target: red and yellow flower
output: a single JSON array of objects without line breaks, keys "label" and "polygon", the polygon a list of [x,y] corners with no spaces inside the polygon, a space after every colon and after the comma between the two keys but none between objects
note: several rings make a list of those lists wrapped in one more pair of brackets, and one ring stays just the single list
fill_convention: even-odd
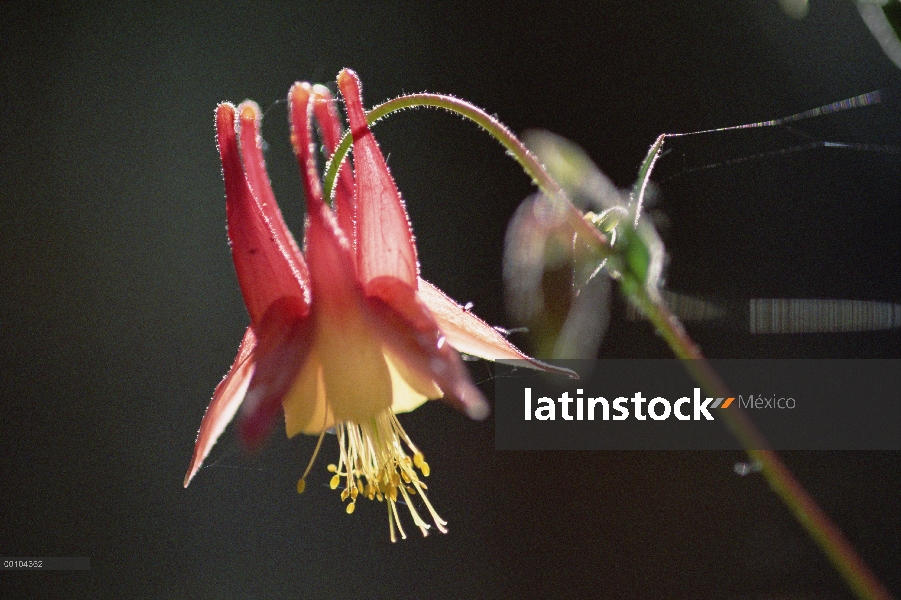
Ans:
[{"label": "red and yellow flower", "polygon": [[201,424],[185,483],[187,487],[219,436],[240,409],[239,433],[249,447],[260,445],[283,409],[287,435],[337,433],[340,449],[339,464],[330,466],[333,490],[343,483],[342,499],[350,501],[346,510],[351,513],[359,496],[387,501],[392,541],[396,527],[405,538],[397,512],[397,499],[403,499],[416,525],[426,534],[430,526],[419,514],[408,496],[419,495],[439,531],[446,525],[426,498],[421,477],[429,474],[428,464],[398,422],[396,414],[413,410],[429,399],[443,398],[476,420],[488,416],[488,404],[471,380],[458,351],[488,359],[526,359],[539,368],[550,368],[525,356],[496,331],[421,278],[413,236],[403,202],[365,118],[359,80],[354,72],[346,69],[337,76],[353,138],[353,167],[346,163],[340,168],[333,209],[324,202],[311,131],[315,121],[326,149],[333,153],[342,132],[335,102],[326,88],[297,82],[288,93],[292,143],[302,173],[307,213],[303,254],[284,223],[267,176],[259,137],[260,111],[255,103],[221,104],[216,111],[217,134],[225,184],[228,233],[237,276],[251,321],[232,367],[217,388]]}]

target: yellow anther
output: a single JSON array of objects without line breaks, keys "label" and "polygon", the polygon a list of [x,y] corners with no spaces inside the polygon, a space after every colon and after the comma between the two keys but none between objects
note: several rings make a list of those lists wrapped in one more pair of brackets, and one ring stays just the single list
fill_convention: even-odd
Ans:
[{"label": "yellow anther", "polygon": [[302,478],[298,480],[297,486],[297,490],[298,494],[302,494],[305,490],[306,485],[305,483],[305,479]]},{"label": "yellow anther", "polygon": [[[389,410],[372,420],[361,423],[339,423],[336,428],[340,446],[340,461],[335,464],[327,464],[327,471],[333,474],[329,486],[334,490],[341,488],[340,495],[347,514],[355,513],[356,501],[361,496],[369,499],[389,502],[388,508],[393,540],[395,531],[399,531],[402,537],[406,537],[401,529],[397,504],[407,505],[416,525],[426,534],[429,526],[422,519],[410,503],[409,495],[421,495],[438,529],[443,532],[445,523],[435,512],[425,497],[425,487],[420,480],[431,473],[422,453],[410,442],[396,418]],[[305,481],[300,481],[297,486],[300,492],[305,486]]]}]

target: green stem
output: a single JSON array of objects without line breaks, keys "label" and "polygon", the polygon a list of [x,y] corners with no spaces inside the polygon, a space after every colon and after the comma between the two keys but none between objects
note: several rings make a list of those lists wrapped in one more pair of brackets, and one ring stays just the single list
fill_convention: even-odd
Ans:
[{"label": "green stem", "polygon": [[[388,115],[403,109],[424,107],[444,109],[473,121],[501,144],[513,159],[517,161],[538,188],[547,196],[555,201],[554,206],[563,207],[563,216],[569,225],[587,241],[602,259],[613,257],[613,251],[606,237],[583,218],[582,213],[576,209],[557,182],[550,175],[539,161],[511,131],[498,120],[481,109],[461,99],[435,94],[420,93],[403,96],[384,102],[367,113],[367,120],[370,126]],[[344,135],[325,169],[324,186],[324,197],[331,199],[334,191],[339,168],[351,148],[352,138],[348,130]]]},{"label": "green stem", "polygon": [[[859,598],[888,600],[892,597],[862,560],[842,533],[795,478],[778,456],[769,446],[741,408],[736,406],[734,410],[726,411],[725,422],[732,433],[737,437],[751,459],[757,462],[766,481],[822,550]],[[474,121],[496,139],[521,166],[539,189],[565,211],[564,218],[598,254],[599,260],[616,257],[616,253],[605,236],[583,218],[558,184],[515,135],[498,120],[472,104],[456,98],[433,94],[412,94],[388,101],[372,109],[366,116],[370,125],[394,112],[407,108],[426,107],[444,109]],[[681,323],[659,297],[652,297],[644,286],[630,286],[637,290],[630,297],[645,314],[705,392],[716,397],[730,397],[728,389],[687,333]],[[642,166],[633,195],[632,217],[634,225],[641,213],[641,206],[647,183],[666,136],[662,135],[656,140]],[[324,188],[326,198],[331,198],[339,169],[352,144],[351,134],[346,132],[326,168]]]},{"label": "green stem", "polygon": [[[750,458],[760,465],[763,477],[825,554],[857,596],[863,599],[892,599],[888,591],[859,556],[851,544],[790,471],[768,444],[739,405],[725,412],[724,419],[729,429],[740,441]],[[706,393],[716,397],[731,397],[729,390],[688,335],[682,325],[661,300],[655,300],[642,289],[635,301],[669,345],[677,357],[683,360],[686,368]]]}]

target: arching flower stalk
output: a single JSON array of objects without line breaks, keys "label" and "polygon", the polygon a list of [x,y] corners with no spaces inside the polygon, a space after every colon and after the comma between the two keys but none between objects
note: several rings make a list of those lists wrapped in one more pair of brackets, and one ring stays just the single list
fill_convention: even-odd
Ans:
[{"label": "arching flower stalk", "polygon": [[[311,131],[316,122],[326,149],[333,154],[342,132],[335,104],[326,88],[297,82],[288,94],[292,144],[300,167],[306,199],[307,216],[303,254],[284,223],[266,173],[259,134],[260,112],[255,103],[221,104],[216,111],[217,134],[225,182],[228,233],[239,283],[251,321],[230,371],[216,389],[200,428],[184,486],[188,486],[220,434],[239,411],[239,435],[248,447],[259,446],[283,410],[288,437],[303,433],[321,437],[330,428],[336,432],[340,448],[338,465],[329,465],[332,489],[343,485],[341,496],[351,514],[359,496],[387,502],[392,542],[396,529],[405,537],[396,503],[402,499],[424,536],[431,527],[416,509],[410,495],[420,496],[435,526],[444,533],[446,525],[426,498],[423,478],[430,468],[395,416],[414,409],[430,399],[442,398],[475,420],[485,418],[490,410],[483,396],[473,383],[457,351],[492,360],[527,359],[537,368],[561,371],[528,358],[495,330],[419,277],[419,264],[407,213],[381,152],[367,124],[356,73],[346,69],[337,76],[353,139],[353,168],[347,162],[340,168],[333,209],[324,201]],[[297,485],[302,493],[313,459]]]}]

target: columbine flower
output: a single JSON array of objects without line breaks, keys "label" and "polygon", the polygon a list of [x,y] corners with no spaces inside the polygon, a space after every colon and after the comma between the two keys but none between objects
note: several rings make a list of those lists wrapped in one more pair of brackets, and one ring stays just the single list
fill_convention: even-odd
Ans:
[{"label": "columbine flower", "polygon": [[[351,513],[359,496],[387,501],[392,542],[396,529],[405,537],[396,509],[401,498],[424,535],[430,527],[417,511],[409,495],[419,495],[436,527],[444,533],[446,525],[426,498],[421,477],[429,475],[429,467],[394,415],[415,409],[429,399],[443,398],[476,420],[488,415],[487,403],[470,378],[457,350],[489,359],[528,359],[499,333],[419,277],[419,263],[406,211],[383,157],[365,119],[358,77],[347,69],[337,76],[353,138],[353,170],[347,163],[340,169],[334,211],[323,200],[310,129],[315,119],[328,152],[333,152],[342,131],[337,111],[326,87],[298,83],[288,92],[292,139],[302,175],[308,210],[303,255],[283,221],[268,180],[259,139],[260,109],[252,102],[219,105],[216,115],[217,134],[226,190],[228,234],[240,287],[251,321],[230,371],[218,386],[201,424],[185,486],[189,483],[223,430],[241,407],[239,434],[248,446],[258,446],[283,408],[288,437],[301,433],[322,435],[333,428],[340,446],[338,465],[331,465],[333,490],[343,483],[342,500],[350,500],[346,512]],[[297,486],[302,493],[312,461]],[[550,368],[533,360],[535,367]]]}]

